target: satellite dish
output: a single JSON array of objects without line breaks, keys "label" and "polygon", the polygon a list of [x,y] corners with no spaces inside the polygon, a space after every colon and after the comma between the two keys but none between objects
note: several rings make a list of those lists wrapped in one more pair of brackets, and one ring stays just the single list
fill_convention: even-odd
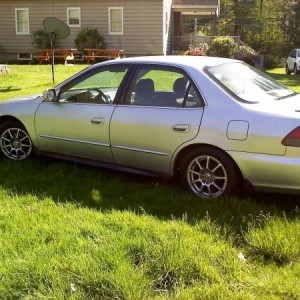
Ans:
[{"label": "satellite dish", "polygon": [[48,17],[44,19],[43,23],[43,27],[46,33],[47,33],[50,40],[51,45],[52,63],[52,79],[54,83],[54,44],[56,39],[62,39],[67,38],[70,34],[70,29],[68,25],[62,21],[54,17]]},{"label": "satellite dish", "polygon": [[43,24],[44,29],[47,34],[55,34],[55,39],[62,39],[67,38],[70,34],[70,29],[68,25],[62,21],[56,18],[52,17],[48,17],[44,19]]}]

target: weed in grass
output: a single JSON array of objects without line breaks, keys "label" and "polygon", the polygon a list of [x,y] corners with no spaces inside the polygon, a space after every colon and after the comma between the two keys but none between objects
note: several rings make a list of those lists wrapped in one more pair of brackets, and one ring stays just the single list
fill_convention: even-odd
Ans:
[{"label": "weed in grass", "polygon": [[290,221],[286,216],[280,217],[273,217],[267,216],[265,221],[255,228],[251,228],[245,236],[246,245],[249,250],[249,254],[255,256],[260,256],[265,259],[273,261],[282,264],[290,263],[298,261],[300,257],[300,223],[298,217]]}]

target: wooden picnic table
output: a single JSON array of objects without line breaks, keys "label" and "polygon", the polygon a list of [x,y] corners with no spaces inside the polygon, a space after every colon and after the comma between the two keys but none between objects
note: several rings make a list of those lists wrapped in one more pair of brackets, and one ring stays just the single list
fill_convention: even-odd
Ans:
[{"label": "wooden picnic table", "polygon": [[[58,58],[62,59],[65,64],[67,64],[67,62],[75,60],[74,59],[74,51],[78,50],[77,49],[69,48],[56,48],[58,49],[54,49],[54,58]],[[41,49],[43,50],[38,50],[38,55],[33,57],[40,63],[41,65],[43,62],[50,63],[52,59],[52,53],[51,49]]]},{"label": "wooden picnic table", "polygon": [[84,57],[87,63],[95,63],[97,59],[98,60],[102,59],[106,60],[119,59],[124,57],[124,50],[120,49],[95,49],[87,48],[83,50],[87,53],[84,55]]}]

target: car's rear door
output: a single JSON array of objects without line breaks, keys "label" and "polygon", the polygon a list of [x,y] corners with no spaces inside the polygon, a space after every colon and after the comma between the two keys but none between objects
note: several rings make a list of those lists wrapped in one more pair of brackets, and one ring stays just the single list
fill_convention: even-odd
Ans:
[{"label": "car's rear door", "polygon": [[125,67],[110,66],[112,67],[103,67],[92,71],[79,78],[78,78],[67,84],[60,89],[57,101],[43,101],[36,112],[35,116],[36,132],[40,149],[44,151],[60,154],[84,158],[106,162],[113,162],[110,144],[109,130],[111,117],[116,106],[114,100],[123,79],[129,68]]},{"label": "car's rear door", "polygon": [[[139,66],[128,90],[126,98],[123,104],[117,106],[112,116],[110,132],[112,149],[115,162],[120,165],[133,167],[168,174],[171,172],[170,165],[173,154],[180,145],[195,138],[199,130],[200,125],[203,112],[203,102],[199,93],[192,82],[182,70],[175,68],[152,66]],[[181,89],[179,85],[175,85],[181,81]]]}]

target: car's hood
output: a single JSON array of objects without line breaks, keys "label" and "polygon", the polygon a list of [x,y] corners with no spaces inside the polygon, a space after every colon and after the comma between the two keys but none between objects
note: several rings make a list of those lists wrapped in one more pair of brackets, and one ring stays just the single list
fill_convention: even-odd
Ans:
[{"label": "car's hood", "polygon": [[36,94],[34,95],[30,95],[14,98],[8,100],[1,103],[11,102],[12,100],[14,103],[19,102],[30,101],[40,99],[38,100],[43,100],[38,98],[42,97],[42,95],[40,94]]}]

